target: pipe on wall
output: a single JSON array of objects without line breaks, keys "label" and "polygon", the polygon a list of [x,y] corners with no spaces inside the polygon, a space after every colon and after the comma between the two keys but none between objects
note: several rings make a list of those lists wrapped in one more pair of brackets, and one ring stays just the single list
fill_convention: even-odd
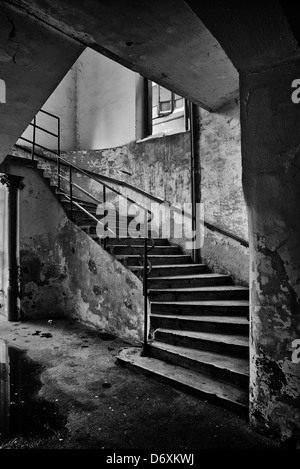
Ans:
[{"label": "pipe on wall", "polygon": [[[198,106],[190,102],[189,108],[190,110],[190,127],[191,149],[191,192],[192,214],[192,228],[195,234],[196,230],[196,218],[199,213],[197,209],[198,204],[200,204],[201,200],[201,176],[200,153],[200,110]],[[192,253],[192,258],[195,263],[201,263],[201,253],[199,248],[194,247]]]}]

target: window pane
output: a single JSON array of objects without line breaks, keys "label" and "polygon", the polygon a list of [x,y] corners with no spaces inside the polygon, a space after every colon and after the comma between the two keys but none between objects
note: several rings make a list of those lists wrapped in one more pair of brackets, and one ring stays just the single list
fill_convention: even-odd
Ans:
[{"label": "window pane", "polygon": [[152,109],[152,117],[153,119],[158,117],[158,106],[154,106]]},{"label": "window pane", "polygon": [[158,85],[154,85],[152,88],[152,99],[153,107],[158,105]]},{"label": "window pane", "polygon": [[161,105],[161,111],[165,112],[167,111],[171,111],[171,102],[169,101],[167,102],[162,102]]},{"label": "window pane", "polygon": [[174,105],[175,109],[177,109],[183,107],[183,100],[181,97],[180,99],[176,99]]},{"label": "window pane", "polygon": [[160,86],[160,101],[162,102],[166,101],[170,101],[172,97],[172,95],[171,91],[167,90],[167,89]]}]

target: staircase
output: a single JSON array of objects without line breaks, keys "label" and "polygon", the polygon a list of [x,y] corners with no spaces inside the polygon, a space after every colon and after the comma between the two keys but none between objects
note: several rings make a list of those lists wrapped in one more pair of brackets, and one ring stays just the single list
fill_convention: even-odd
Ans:
[{"label": "staircase", "polygon": [[[246,416],[248,411],[249,359],[249,292],[247,287],[234,285],[231,276],[212,272],[205,264],[195,264],[190,256],[182,251],[181,247],[170,243],[168,239],[154,237],[155,246],[149,253],[152,270],[148,279],[148,295],[150,306],[150,326],[149,353],[147,357],[141,356],[141,349],[137,347],[124,348],[118,355],[117,362],[126,367],[171,384],[176,387]],[[140,263],[143,246],[143,239],[127,239],[108,238],[104,248],[141,279],[143,268]],[[73,221],[97,243],[103,246],[96,233],[96,222],[79,208],[73,207]],[[71,217],[70,202],[66,193],[58,188],[44,171],[42,164],[30,162],[44,178],[65,210],[66,214]],[[91,214],[96,217],[96,203],[87,201],[74,197],[74,201],[78,203]],[[118,216],[117,231],[126,228],[133,217],[126,218]]]}]

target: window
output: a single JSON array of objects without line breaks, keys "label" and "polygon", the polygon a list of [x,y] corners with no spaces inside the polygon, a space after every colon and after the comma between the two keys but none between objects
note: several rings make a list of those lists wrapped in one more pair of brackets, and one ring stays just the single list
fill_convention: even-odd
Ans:
[{"label": "window", "polygon": [[187,131],[188,129],[188,125],[186,109],[186,103],[185,99],[173,92],[153,82],[152,83],[152,135],[163,133],[168,134]]},{"label": "window", "polygon": [[1,79],[0,82],[0,103],[6,103],[6,86],[4,80]]},{"label": "window", "polygon": [[136,139],[139,140],[155,136],[160,136],[173,134],[188,131],[190,127],[189,118],[189,111],[188,101],[181,96],[143,77],[137,73],[136,76]]}]

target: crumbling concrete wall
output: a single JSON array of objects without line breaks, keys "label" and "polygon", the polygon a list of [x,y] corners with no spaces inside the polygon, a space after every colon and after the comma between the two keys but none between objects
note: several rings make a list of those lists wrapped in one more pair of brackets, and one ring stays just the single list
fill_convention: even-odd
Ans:
[{"label": "crumbling concrete wall", "polygon": [[295,353],[300,334],[300,222],[299,211],[300,189],[300,149],[299,132],[300,106],[292,101],[291,96],[293,91],[291,84],[295,78],[300,76],[300,60],[254,73],[244,74],[241,83],[241,95],[242,99],[241,114],[243,166],[243,184],[249,212],[249,225],[251,260],[250,280],[251,290],[250,315],[251,322],[250,333],[251,340],[250,361],[250,423],[257,429],[282,440],[289,440],[290,444],[296,446],[300,441],[300,371],[299,354]]},{"label": "crumbling concrete wall", "polygon": [[7,250],[8,246],[7,227],[7,186],[0,184],[0,314],[7,315],[7,298],[8,276],[8,265]]},{"label": "crumbling concrete wall", "polygon": [[50,189],[36,172],[29,168],[12,167],[10,171],[23,177],[24,188],[20,191],[20,254],[21,312],[25,319],[45,317],[49,319],[62,316],[74,317],[84,322],[129,340],[139,341],[142,337],[143,305],[142,284],[135,276],[99,246],[83,231],[68,220],[61,206]]},{"label": "crumbling concrete wall", "polygon": [[[187,132],[158,138],[152,138],[119,147],[102,150],[66,152],[65,158],[83,168],[128,182],[139,189],[174,204],[191,203],[190,154],[190,136]],[[214,114],[201,110],[201,140],[200,144],[201,164],[201,199],[204,205],[204,214],[205,220],[215,225],[243,238],[248,239],[247,215],[242,186],[239,115],[239,105],[235,102]],[[201,253],[204,261],[214,270],[225,273],[231,273],[235,281],[247,285],[249,281],[249,258],[248,249],[231,239],[206,229],[203,247]],[[102,190],[100,185],[81,176],[80,184],[102,200]],[[122,192],[149,208],[151,201],[143,194],[135,193],[119,186],[115,186]]]},{"label": "crumbling concrete wall", "polygon": [[[210,223],[244,239],[248,241],[248,228],[247,211],[242,186],[242,172],[239,103],[234,101],[225,106],[215,113],[211,113],[201,109],[200,153],[201,171],[201,199],[205,206],[205,220]],[[217,233],[205,230],[205,241],[201,252],[203,259],[212,269],[226,273],[232,273],[235,280],[247,285],[249,281],[249,250],[230,238]]]}]

